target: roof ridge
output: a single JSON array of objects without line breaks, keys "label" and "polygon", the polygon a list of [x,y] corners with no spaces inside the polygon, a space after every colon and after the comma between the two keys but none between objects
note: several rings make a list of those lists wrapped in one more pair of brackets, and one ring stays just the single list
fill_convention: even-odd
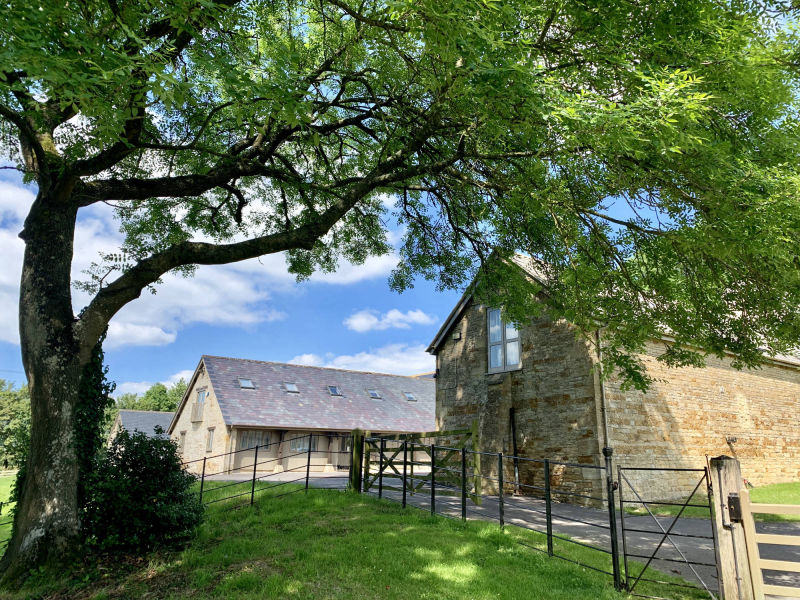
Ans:
[{"label": "roof ridge", "polygon": [[356,373],[372,375],[376,375],[409,379],[418,379],[417,375],[402,375],[398,374],[369,371],[356,370],[333,367],[326,367],[314,365],[306,365],[273,361],[266,361],[253,359],[229,357],[203,354],[200,359],[211,358],[236,361],[250,362],[262,364],[297,367],[333,371],[339,371],[349,373]]},{"label": "roof ridge", "polygon": [[134,412],[139,413],[162,414],[170,414],[170,415],[174,414],[174,411],[160,411],[148,410],[134,409],[120,408],[118,412]]}]

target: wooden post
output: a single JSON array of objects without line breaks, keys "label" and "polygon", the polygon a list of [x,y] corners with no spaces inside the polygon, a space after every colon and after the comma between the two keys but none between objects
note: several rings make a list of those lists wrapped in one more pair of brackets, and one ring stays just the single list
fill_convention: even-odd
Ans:
[{"label": "wooden post", "polygon": [[731,521],[728,504],[729,494],[738,494],[743,483],[739,461],[726,455],[710,459],[709,474],[711,481],[713,515],[711,521],[717,549],[717,565],[720,587],[720,595],[723,600],[754,600],[753,587],[749,566],[743,525],[741,521]]},{"label": "wooden post", "polygon": [[351,433],[351,458],[350,481],[350,489],[357,493],[361,493],[362,462],[363,456],[363,443],[364,437],[363,432],[359,429],[354,429]]}]

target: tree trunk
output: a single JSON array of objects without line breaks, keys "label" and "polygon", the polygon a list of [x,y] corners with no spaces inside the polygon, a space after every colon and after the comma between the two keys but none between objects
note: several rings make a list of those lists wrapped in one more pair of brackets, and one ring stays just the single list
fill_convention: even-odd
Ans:
[{"label": "tree trunk", "polygon": [[76,210],[69,201],[69,191],[62,185],[40,190],[20,235],[26,244],[21,282],[19,314],[21,351],[31,398],[31,444],[25,467],[26,474],[15,513],[13,535],[1,563],[5,581],[12,580],[31,567],[70,554],[78,537],[79,519],[77,500],[78,469],[74,440],[74,418],[82,360],[80,349],[73,335],[74,318],[71,298],[70,277]]}]

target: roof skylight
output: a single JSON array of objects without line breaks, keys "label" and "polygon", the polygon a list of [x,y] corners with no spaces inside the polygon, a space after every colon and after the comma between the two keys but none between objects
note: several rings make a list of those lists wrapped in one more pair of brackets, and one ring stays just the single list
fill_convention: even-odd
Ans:
[{"label": "roof skylight", "polygon": [[410,401],[414,402],[417,401],[417,400],[413,393],[409,392],[403,392],[407,400]]},{"label": "roof skylight", "polygon": [[330,395],[335,396],[340,396],[342,395],[341,391],[339,387],[334,385],[327,386]]},{"label": "roof skylight", "polygon": [[293,393],[299,393],[298,385],[294,383],[284,382],[284,387],[286,391],[286,392]]},{"label": "roof skylight", "polygon": [[255,385],[253,383],[251,379],[249,379],[239,378],[239,383],[241,388],[244,389],[255,389]]},{"label": "roof skylight", "polygon": [[381,397],[380,393],[377,390],[373,389],[369,389],[368,392],[370,397],[374,399],[380,399]]}]

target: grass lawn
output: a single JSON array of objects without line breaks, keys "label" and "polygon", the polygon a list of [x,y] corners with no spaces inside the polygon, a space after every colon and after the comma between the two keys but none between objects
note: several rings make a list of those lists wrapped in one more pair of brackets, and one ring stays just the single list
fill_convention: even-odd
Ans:
[{"label": "grass lawn", "polygon": [[[749,490],[751,501],[755,503],[786,504],[800,504],[800,482],[792,482],[769,485],[755,488]],[[679,506],[647,505],[655,515],[664,516],[674,516],[681,510]],[[800,517],[789,515],[764,515],[756,515],[756,520],[776,522],[783,521],[799,521]],[[709,518],[709,510],[705,508],[687,507],[681,517]],[[626,514],[644,515],[648,513],[643,507],[633,504],[626,507]],[[692,499],[692,504],[707,504],[707,493],[699,490]]]},{"label": "grass lawn", "polygon": [[[518,540],[543,549],[544,536],[509,526],[502,532],[496,524],[475,521],[466,523],[427,514],[414,508],[403,509],[396,503],[337,491],[312,489],[278,498],[268,497],[279,490],[265,492],[253,507],[233,508],[247,497],[210,505],[196,537],[181,551],[155,553],[144,559],[102,561],[87,559],[68,575],[44,571],[29,578],[23,588],[2,597],[15,600],[28,597],[102,599],[122,598],[201,599],[221,598],[239,600],[268,598],[313,599],[346,599],[515,600],[521,598],[614,600],[626,597],[614,591],[610,577],[522,546]],[[560,541],[555,551],[608,569],[608,559],[593,551]],[[687,599],[702,598],[701,594],[674,588]],[[658,596],[659,588],[650,587],[640,592]]]},{"label": "grass lawn", "polygon": [[15,504],[7,504],[9,497],[10,499],[11,489],[16,476],[2,476],[0,479],[0,501],[2,503],[2,511],[0,511],[0,544],[11,536],[11,523],[9,522],[12,517],[11,510]]}]

